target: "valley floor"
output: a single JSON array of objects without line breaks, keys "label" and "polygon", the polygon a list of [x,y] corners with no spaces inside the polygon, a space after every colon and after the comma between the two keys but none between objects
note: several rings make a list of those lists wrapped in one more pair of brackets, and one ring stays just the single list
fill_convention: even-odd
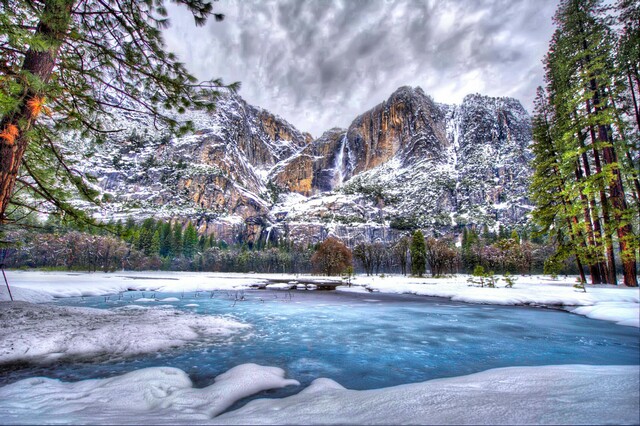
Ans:
[{"label": "valley floor", "polygon": [[[281,368],[242,364],[217,377],[215,383],[205,388],[195,388],[185,371],[168,367],[146,368],[115,377],[67,383],[47,378],[25,379],[0,388],[0,415],[4,423],[40,424],[44,423],[143,424],[174,423],[263,424],[501,424],[640,424],[640,366],[603,366],[569,365],[499,368],[471,375],[364,391],[348,390],[330,379],[320,378],[299,393],[285,398],[254,400],[239,409],[224,413],[234,402],[257,392],[298,384],[295,378],[287,379]],[[290,281],[322,280],[316,276],[151,272],[124,272],[111,274],[57,273],[11,271],[7,273],[16,303],[0,303],[0,362],[50,361],[67,356],[80,357],[107,352],[115,357],[150,352],[203,340],[218,342],[251,326],[226,318],[181,312],[172,307],[173,298],[155,299],[152,292],[210,291],[215,290],[240,291],[254,284],[269,284],[276,288]],[[518,277],[513,288],[505,288],[501,280],[498,288],[470,287],[466,276],[442,279],[357,276],[351,287],[339,286],[338,291],[402,293],[443,297],[471,303],[547,305],[560,305],[574,313],[638,328],[640,290],[621,287],[587,286],[587,292],[573,288],[575,278]],[[109,295],[130,289],[147,292],[135,301],[141,303],[108,310],[38,304],[57,297]],[[0,301],[8,300],[7,288],[1,288]],[[176,324],[168,330],[166,323]]]}]

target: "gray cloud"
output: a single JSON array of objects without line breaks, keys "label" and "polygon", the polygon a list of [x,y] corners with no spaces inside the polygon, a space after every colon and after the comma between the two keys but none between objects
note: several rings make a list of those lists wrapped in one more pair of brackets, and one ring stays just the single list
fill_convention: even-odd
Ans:
[{"label": "gray cloud", "polygon": [[247,101],[276,113],[300,128],[318,136],[323,131],[335,126],[346,127],[354,117],[385,99],[400,85],[420,86],[439,102],[458,103],[467,94],[477,92],[493,96],[514,96],[530,110],[536,86],[542,83],[542,61],[553,29],[551,19],[557,4],[557,0],[313,0],[222,0],[214,4],[215,10],[227,14],[222,23],[211,22],[202,28],[194,28],[192,19],[184,8],[171,7],[170,14],[173,25],[166,33],[167,44],[200,79],[222,77],[226,82],[239,81],[243,84],[240,93]]}]

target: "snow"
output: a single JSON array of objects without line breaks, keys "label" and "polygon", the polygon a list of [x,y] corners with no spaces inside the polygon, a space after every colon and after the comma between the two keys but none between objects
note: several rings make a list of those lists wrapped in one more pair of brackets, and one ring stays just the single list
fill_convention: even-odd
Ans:
[{"label": "snow", "polygon": [[[373,292],[408,294],[448,298],[455,301],[470,303],[505,305],[544,305],[563,306],[573,313],[587,316],[591,318],[616,322],[621,325],[640,327],[640,289],[621,286],[613,286],[601,285],[597,286],[587,285],[587,293],[573,287],[576,281],[576,277],[568,277],[555,280],[544,276],[515,276],[516,282],[513,288],[505,288],[503,279],[498,280],[498,288],[492,288],[471,286],[467,281],[469,276],[459,275],[451,278],[422,278],[395,276],[379,277],[357,277],[352,280],[353,284]],[[355,291],[353,287],[349,289],[338,288],[339,291]]]},{"label": "snow", "polygon": [[[464,376],[363,391],[346,389],[329,378],[317,378],[310,386],[287,398],[254,400],[237,410],[225,413],[236,401],[266,390],[299,385],[295,378],[287,379],[281,368],[242,364],[218,376],[212,385],[197,389],[184,371],[169,367],[146,368],[115,377],[67,383],[49,378],[28,378],[0,388],[0,414],[3,424],[174,424],[178,423],[253,424],[556,424],[596,423],[635,424],[639,423],[640,366],[568,365],[500,368]],[[24,302],[0,303],[0,363],[23,362],[52,362],[64,358],[100,360],[102,356],[110,360],[203,342],[222,342],[251,327],[228,317],[207,316],[177,310],[170,305],[144,302],[174,302],[178,298],[150,299],[148,292],[239,290],[272,278],[291,281],[312,280],[312,276],[287,275],[144,272],[125,272],[113,274],[81,274],[7,271],[15,298],[40,302],[51,301],[53,297],[111,294],[130,289],[141,291],[127,306],[110,309],[96,309]],[[513,289],[471,287],[464,277],[438,279],[389,276],[383,278],[357,276],[352,287],[338,287],[339,291],[403,293],[444,297],[471,303],[562,305],[576,314],[638,327],[639,289],[588,285],[586,293],[573,288],[574,278],[554,280],[541,276],[519,277]],[[8,299],[3,287],[0,298]]]},{"label": "snow", "polygon": [[[638,366],[606,367],[568,365],[561,366],[501,368],[461,377],[434,380],[382,389],[363,391],[347,390],[329,379],[319,379],[299,394],[279,400],[256,400],[239,410],[222,416],[215,420],[220,423],[269,424],[343,424],[347,422],[351,424],[559,424],[638,423],[638,392],[639,370]],[[593,397],[604,394],[608,397]]]},{"label": "snow", "polygon": [[16,423],[42,424],[46,423],[67,424],[89,423],[94,424],[137,424],[180,423],[201,422],[218,415],[238,400],[264,390],[299,384],[296,380],[284,379],[284,371],[275,367],[266,367],[253,364],[242,364],[217,377],[212,385],[201,389],[194,388],[187,374],[179,369],[167,367],[156,367],[143,369],[112,378],[87,380],[74,383],[66,383],[56,380],[41,378],[26,379],[0,388],[0,396],[3,402],[0,413],[3,417],[3,424]]},{"label": "snow", "polygon": [[112,310],[48,305],[17,301],[12,303],[0,302],[0,342],[0,364],[20,361],[45,363],[64,358],[75,358],[94,359],[100,356],[107,356],[111,359],[149,353],[202,341],[224,341],[230,336],[251,326],[229,318],[200,315],[182,312],[166,306],[148,307],[133,304]]},{"label": "snow", "polygon": [[260,399],[252,401],[240,409],[219,415],[237,400],[260,391],[298,384],[295,380],[285,379],[283,369],[244,363],[217,377],[212,385],[201,389],[195,389],[186,373],[176,368],[158,367],[143,369],[112,378],[88,380],[72,383],[43,378],[26,379],[0,388],[0,413],[4,424],[77,424],[81,423],[102,424],[320,424],[637,424],[639,420],[639,366],[598,366],[576,365],[500,368],[470,375],[365,391],[348,390],[331,379],[317,378],[310,386],[296,394],[282,399]]},{"label": "snow", "polygon": [[[514,276],[516,282],[513,288],[504,288],[504,281],[500,279],[497,288],[483,288],[471,286],[467,281],[469,275],[459,275],[447,278],[421,278],[390,275],[383,277],[359,275],[352,279],[353,287],[340,286],[337,291],[363,291],[442,297],[461,302],[504,305],[547,305],[562,306],[574,313],[596,319],[612,321],[622,325],[640,327],[640,289],[621,286],[587,285],[587,292],[574,288],[576,277],[565,277],[554,279],[543,276]],[[91,296],[117,293],[128,289],[167,292],[227,290],[232,291],[247,289],[253,284],[266,284],[269,278],[291,281],[314,280],[319,277],[288,274],[203,273],[189,272],[126,272],[107,274],[17,271],[7,271],[8,277],[15,299],[36,302],[50,301],[52,297]],[[6,289],[0,286],[0,300],[8,300]],[[269,288],[289,288],[291,284],[270,284]],[[144,299],[151,295],[145,293]]]}]

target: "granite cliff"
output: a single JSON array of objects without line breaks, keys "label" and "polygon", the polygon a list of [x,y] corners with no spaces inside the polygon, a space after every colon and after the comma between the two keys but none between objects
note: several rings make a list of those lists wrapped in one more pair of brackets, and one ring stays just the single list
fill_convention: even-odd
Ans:
[{"label": "granite cliff", "polygon": [[99,214],[107,220],[132,215],[139,217],[156,216],[197,223],[201,232],[212,232],[229,242],[245,241],[252,243],[285,237],[301,241],[318,241],[332,233],[350,241],[391,238],[409,229],[421,227],[436,233],[455,232],[465,225],[522,225],[530,208],[525,194],[530,174],[528,145],[531,139],[530,118],[518,100],[470,95],[459,105],[438,104],[419,88],[401,87],[385,101],[354,119],[347,129],[332,128],[315,140],[281,118],[248,104],[235,94],[223,95],[214,115],[192,114],[197,129],[192,135],[170,139],[139,122],[130,134],[108,149],[98,149],[87,166],[98,178],[107,200]]}]

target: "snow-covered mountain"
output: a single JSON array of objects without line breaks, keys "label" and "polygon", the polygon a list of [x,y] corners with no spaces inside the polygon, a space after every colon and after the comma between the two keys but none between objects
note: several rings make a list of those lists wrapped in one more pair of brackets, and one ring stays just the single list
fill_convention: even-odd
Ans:
[{"label": "snow-covered mountain", "polygon": [[528,163],[531,132],[529,115],[517,100],[470,95],[459,105],[437,104],[419,88],[401,87],[384,102],[356,118],[347,129],[331,129],[315,140],[281,118],[250,105],[234,94],[223,95],[214,114],[190,113],[197,129],[193,134],[178,138],[167,138],[141,121],[118,143],[98,147],[85,168],[97,176],[107,199],[99,213],[106,220],[133,215],[140,218],[150,216],[197,222],[201,232],[212,232],[229,242],[243,240],[249,242],[286,237],[301,241],[317,241],[332,233],[351,241],[387,238],[417,225],[440,233],[459,230],[462,225],[523,224],[530,207],[526,197],[526,190],[531,172]]}]

